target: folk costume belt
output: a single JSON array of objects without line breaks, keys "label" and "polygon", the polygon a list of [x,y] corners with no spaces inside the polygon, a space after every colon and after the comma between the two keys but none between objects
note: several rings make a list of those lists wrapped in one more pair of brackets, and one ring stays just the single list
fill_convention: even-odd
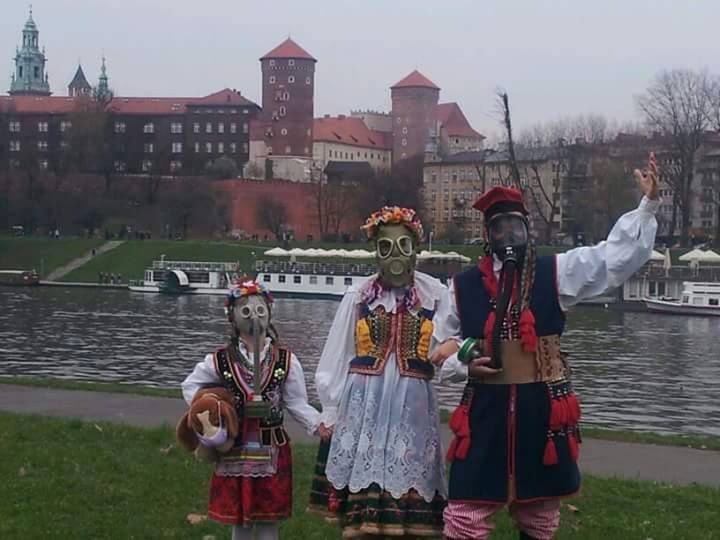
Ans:
[{"label": "folk costume belt", "polygon": [[555,381],[560,380],[568,376],[564,355],[560,350],[560,338],[556,335],[538,337],[537,353],[530,353],[523,351],[521,341],[503,341],[502,346],[503,370],[497,374],[489,376],[469,379],[469,383],[477,385],[486,384],[523,384]]}]

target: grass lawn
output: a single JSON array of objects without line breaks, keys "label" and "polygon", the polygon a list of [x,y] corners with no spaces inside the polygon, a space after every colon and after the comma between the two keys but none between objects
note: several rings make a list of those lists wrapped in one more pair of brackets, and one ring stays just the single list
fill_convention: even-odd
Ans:
[{"label": "grass lawn", "polygon": [[68,239],[56,240],[48,238],[22,237],[0,237],[0,269],[35,269],[45,275],[75,258],[82,256],[93,248],[99,246],[104,242],[100,240],[76,239]]},{"label": "grass lawn", "polygon": [[235,242],[189,241],[147,240],[145,241],[128,241],[115,249],[101,255],[64,277],[63,281],[78,282],[97,282],[99,272],[114,273],[120,273],[124,279],[142,279],[145,269],[150,266],[153,260],[159,260],[162,253],[170,260],[229,262],[239,262],[243,270],[248,273],[253,271],[254,261],[252,254],[256,247],[245,245],[241,245]]},{"label": "grass lawn", "polygon": [[[202,539],[206,535],[229,539],[229,528],[206,521],[194,526],[187,522],[187,514],[205,514],[210,465],[197,463],[189,454],[175,447],[172,428],[146,429],[0,413],[0,443],[4,457],[0,465],[6,496],[0,498],[0,539],[38,538],[101,538],[105,539],[158,538]],[[563,523],[558,539],[713,539],[720,529],[720,490],[702,487],[674,487],[655,483],[586,478],[582,495],[563,507]],[[282,540],[323,540],[340,538],[337,530],[313,515],[305,513],[315,452],[314,446],[295,446],[294,451],[294,480],[295,502],[293,518],[282,526]],[[516,539],[517,535],[504,512],[498,519],[497,539]]]}]

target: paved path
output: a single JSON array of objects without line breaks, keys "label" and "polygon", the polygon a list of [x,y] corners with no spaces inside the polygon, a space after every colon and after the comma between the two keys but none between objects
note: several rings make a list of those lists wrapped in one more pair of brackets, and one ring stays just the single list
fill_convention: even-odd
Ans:
[{"label": "paved path", "polygon": [[[63,266],[56,269],[46,276],[45,281],[57,281],[66,275],[87,263],[94,257],[91,250],[82,256],[72,260]],[[117,247],[125,241],[108,241],[97,248],[95,256],[98,256]]]},{"label": "paved path", "polygon": [[[96,421],[107,421],[147,427],[175,424],[186,408],[185,403],[179,399],[87,391],[63,390],[0,384],[0,410],[13,412],[77,418]],[[702,484],[720,488],[720,452],[677,447],[585,439],[581,451],[581,464],[583,470],[594,475],[669,482],[677,485]],[[287,428],[294,441],[307,442],[311,440],[295,422],[287,421]],[[443,425],[443,438],[446,445],[451,437],[447,427]]]}]

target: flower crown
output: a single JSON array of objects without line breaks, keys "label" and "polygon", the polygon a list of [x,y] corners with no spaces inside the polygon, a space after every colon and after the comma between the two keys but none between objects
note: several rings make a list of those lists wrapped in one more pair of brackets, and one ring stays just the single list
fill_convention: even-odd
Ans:
[{"label": "flower crown", "polygon": [[254,295],[262,295],[268,304],[273,304],[273,299],[268,288],[263,284],[253,279],[244,278],[235,282],[235,283],[230,289],[225,299],[225,306],[227,307],[233,304],[238,298]]},{"label": "flower crown", "polygon": [[374,239],[377,235],[378,230],[381,225],[392,224],[401,224],[406,226],[412,231],[416,238],[417,242],[422,242],[423,238],[423,230],[421,222],[414,209],[387,206],[369,216],[361,229],[365,230],[369,240]]}]

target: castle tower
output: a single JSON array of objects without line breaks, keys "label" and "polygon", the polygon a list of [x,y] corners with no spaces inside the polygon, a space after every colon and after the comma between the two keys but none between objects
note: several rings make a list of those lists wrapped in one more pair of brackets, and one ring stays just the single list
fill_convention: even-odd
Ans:
[{"label": "castle tower", "polygon": [[312,155],[312,133],[314,110],[314,73],[317,60],[291,39],[289,38],[260,59],[262,74],[262,123],[264,131],[264,139],[268,157],[295,156],[310,159]]},{"label": "castle tower", "polygon": [[68,86],[68,96],[75,97],[86,95],[90,95],[92,88],[86,77],[80,64],[79,64],[76,72],[72,80]]},{"label": "castle tower", "polygon": [[32,16],[32,7],[28,19],[23,29],[23,35],[22,48],[16,50],[15,63],[15,71],[12,77],[9,93],[13,95],[33,95],[50,96],[50,89],[48,79],[45,69],[45,65],[47,60],[44,51],[39,49],[39,32]]},{"label": "castle tower", "polygon": [[437,137],[436,109],[438,102],[440,88],[416,70],[391,87],[393,138],[393,164],[405,159],[425,154],[428,142]]},{"label": "castle tower", "polygon": [[104,55],[102,58],[101,71],[98,84],[96,91],[96,96],[98,100],[103,101],[109,101],[112,97],[112,92],[109,86],[109,79],[107,74],[106,61]]}]

